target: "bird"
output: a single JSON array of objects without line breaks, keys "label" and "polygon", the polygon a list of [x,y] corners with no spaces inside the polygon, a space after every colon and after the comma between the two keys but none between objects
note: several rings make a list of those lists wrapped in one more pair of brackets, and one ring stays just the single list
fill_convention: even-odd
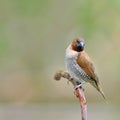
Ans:
[{"label": "bird", "polygon": [[66,50],[65,59],[66,67],[71,76],[70,79],[70,80],[74,80],[77,84],[76,83],[75,89],[76,89],[83,86],[83,84],[88,83],[89,83],[94,87],[96,88],[99,93],[100,91],[100,93],[103,97],[105,100],[105,96],[101,86],[101,84],[99,80],[98,76],[96,72],[95,67],[92,60],[91,59],[87,53],[84,48],[85,48],[85,42],[83,38],[78,37],[78,38],[73,39],[73,40],[68,46]]}]

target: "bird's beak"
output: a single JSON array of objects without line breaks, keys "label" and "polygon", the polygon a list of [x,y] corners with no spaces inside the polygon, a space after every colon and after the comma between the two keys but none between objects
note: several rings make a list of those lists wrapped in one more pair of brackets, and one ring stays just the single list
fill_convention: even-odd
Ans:
[{"label": "bird's beak", "polygon": [[83,41],[80,42],[81,46],[85,47],[83,46],[85,46],[85,42]]}]

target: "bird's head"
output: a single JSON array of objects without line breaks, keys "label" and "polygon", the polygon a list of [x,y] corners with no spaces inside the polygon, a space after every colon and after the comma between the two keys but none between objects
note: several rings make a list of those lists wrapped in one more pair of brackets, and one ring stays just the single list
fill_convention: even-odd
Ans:
[{"label": "bird's head", "polygon": [[84,50],[85,43],[83,39],[81,38],[77,38],[73,40],[71,45],[72,49],[73,50],[77,52],[80,52]]}]

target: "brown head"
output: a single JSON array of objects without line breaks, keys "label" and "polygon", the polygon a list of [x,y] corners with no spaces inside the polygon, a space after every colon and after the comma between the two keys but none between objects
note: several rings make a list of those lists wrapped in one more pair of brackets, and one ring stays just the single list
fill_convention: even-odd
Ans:
[{"label": "brown head", "polygon": [[75,39],[74,39],[71,45],[72,49],[73,50],[79,52],[83,51],[84,49],[85,43],[83,39],[81,38],[77,38]]}]

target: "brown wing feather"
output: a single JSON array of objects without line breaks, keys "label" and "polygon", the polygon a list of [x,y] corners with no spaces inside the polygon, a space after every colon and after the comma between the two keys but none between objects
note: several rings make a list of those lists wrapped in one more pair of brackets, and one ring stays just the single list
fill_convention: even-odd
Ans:
[{"label": "brown wing feather", "polygon": [[104,91],[103,93],[99,80],[98,79],[97,73],[96,75],[95,70],[95,69],[91,60],[85,51],[83,51],[80,53],[79,54],[77,61],[78,65],[93,79],[93,81],[90,80],[89,83],[95,87],[102,95],[105,99]]},{"label": "brown wing feather", "polygon": [[95,72],[95,69],[91,60],[88,55],[85,51],[81,51],[83,52],[79,53],[77,61],[78,65],[89,75],[92,79],[97,80],[98,80],[98,78]]}]

